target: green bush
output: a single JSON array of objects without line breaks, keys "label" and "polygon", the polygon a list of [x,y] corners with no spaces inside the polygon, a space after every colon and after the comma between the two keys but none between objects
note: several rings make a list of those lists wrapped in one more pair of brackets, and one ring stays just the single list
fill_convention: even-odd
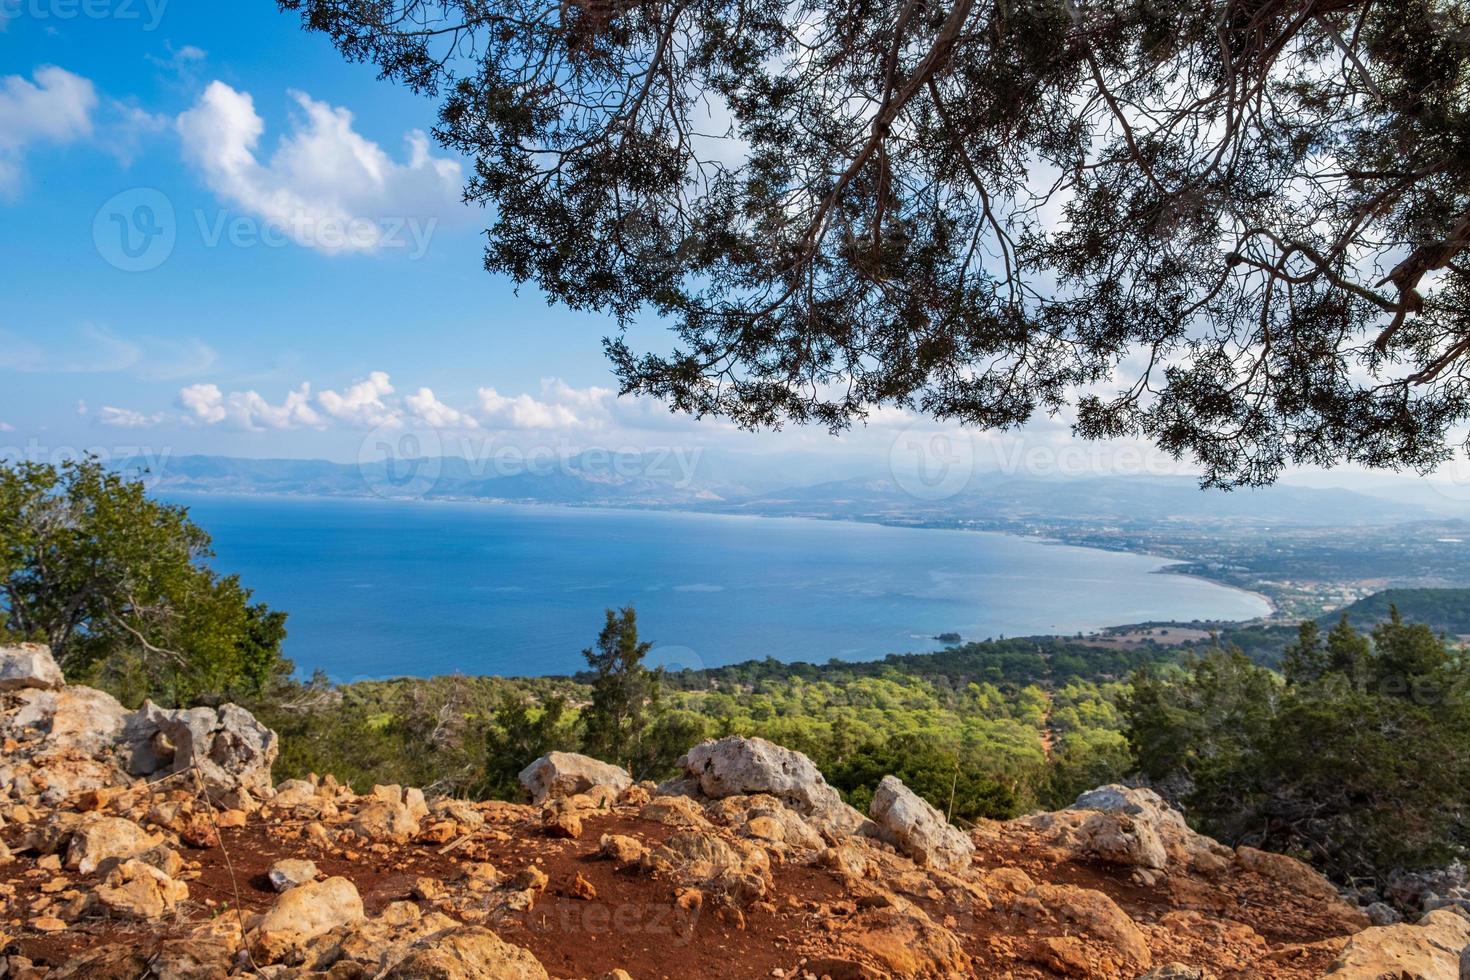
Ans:
[{"label": "green bush", "polygon": [[1315,623],[1305,623],[1283,658],[1284,679],[1232,652],[1217,652],[1172,673],[1153,671],[1139,675],[1125,704],[1128,738],[1144,776],[1181,788],[1183,801],[1201,829],[1224,840],[1302,855],[1338,878],[1380,878],[1395,869],[1431,866],[1461,852],[1470,841],[1465,828],[1465,785],[1470,776],[1470,711],[1465,696],[1470,669],[1463,654],[1423,625],[1407,625],[1395,611],[1366,638],[1343,619],[1325,640]]},{"label": "green bush", "polygon": [[93,458],[58,465],[0,463],[0,631],[10,637],[47,643],[70,681],[96,684],[134,705],[147,696],[168,706],[258,696],[292,669],[279,653],[285,636],[285,615],[256,602],[235,576],[220,576],[205,564],[211,556],[209,536],[188,519],[187,509],[149,499],[142,483],[109,471]]}]

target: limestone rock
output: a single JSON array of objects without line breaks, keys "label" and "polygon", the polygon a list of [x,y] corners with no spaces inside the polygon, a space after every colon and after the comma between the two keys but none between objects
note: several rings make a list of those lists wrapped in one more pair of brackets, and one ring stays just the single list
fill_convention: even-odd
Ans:
[{"label": "limestone rock", "polygon": [[41,688],[27,687],[6,694],[0,717],[0,739],[7,747],[0,759],[0,796],[52,805],[85,791],[123,785],[128,781],[116,760],[117,740],[128,712],[114,698],[103,692],[84,687]]},{"label": "limestone rock", "polygon": [[459,926],[423,938],[411,946],[407,954],[382,974],[379,980],[548,980],[547,972],[529,951],[506,942],[488,929],[474,926]]},{"label": "limestone rock", "polygon": [[429,807],[429,815],[434,819],[455,822],[463,833],[481,828],[485,822],[484,816],[470,801],[448,798],[442,798],[434,801]]},{"label": "limestone rock", "polygon": [[847,877],[860,880],[868,877],[873,867],[867,852],[863,847],[849,844],[840,844],[820,852],[819,861],[821,865]]},{"label": "limestone rock", "polygon": [[548,810],[543,819],[543,827],[550,836],[566,839],[575,839],[580,837],[583,831],[583,825],[579,816],[573,812]]},{"label": "limestone rock", "polygon": [[1058,812],[1039,814],[1024,818],[1029,825],[1044,833],[1053,845],[1077,852],[1081,855],[1128,867],[1161,870],[1168,866],[1169,855],[1161,837],[1153,825],[1126,814],[1091,811],[1066,810]]},{"label": "limestone rock", "polygon": [[932,867],[956,873],[969,867],[974,853],[974,846],[967,836],[949,824],[940,812],[906,787],[899,779],[891,775],[884,777],[875,791],[870,809],[870,816],[879,829],[879,835],[922,867]]},{"label": "limestone rock", "polygon": [[[1102,892],[1068,885],[1037,884],[1025,894],[1005,898],[1008,909],[1024,919],[1043,936],[1036,949],[1037,959],[1055,970],[1066,974],[1091,975],[1094,969],[1109,976],[1129,970],[1131,976],[1152,966],[1152,955],[1142,931],[1114,901]],[[1087,967],[1079,974],[1078,966]]]},{"label": "limestone rock", "polygon": [[644,805],[639,814],[641,819],[671,826],[691,828],[707,828],[711,825],[702,808],[694,800],[684,796],[667,796],[657,798]]},{"label": "limestone rock", "polygon": [[880,909],[865,913],[853,922],[846,937],[850,943],[881,963],[887,977],[957,977],[970,975],[970,959],[956,936],[917,910]]},{"label": "limestone rock", "polygon": [[302,859],[282,859],[274,863],[266,874],[272,887],[278,894],[315,880],[319,871],[313,861]]},{"label": "limestone rock", "polygon": [[276,787],[270,802],[272,806],[284,809],[305,805],[310,805],[317,802],[317,787],[308,781],[299,779],[292,779],[284,781]]},{"label": "limestone rock", "polygon": [[149,976],[158,980],[212,980],[229,975],[235,958],[235,946],[218,939],[190,938],[166,940],[160,947]]},{"label": "limestone rock", "polygon": [[1201,968],[1178,962],[1158,966],[1139,976],[1138,980],[1212,980],[1212,975],[1208,974]]},{"label": "limestone rock", "polygon": [[1385,977],[1413,977],[1428,980],[1454,980],[1461,975],[1461,954],[1470,944],[1470,919],[1448,908],[1427,913],[1417,924],[1400,923],[1396,925],[1370,927],[1353,936],[1325,975],[1333,980],[1378,980]]},{"label": "limestone rock", "polygon": [[285,934],[298,939],[309,939],[341,926],[359,923],[365,919],[363,904],[355,886],[345,877],[333,877],[322,881],[302,884],[283,893],[255,927],[255,931],[262,936]]},{"label": "limestone rock", "polygon": [[716,834],[699,831],[679,831],[643,856],[639,865],[645,872],[670,875],[678,882],[719,897],[726,906],[738,909],[765,898],[769,890],[770,874],[770,858],[766,851],[749,841],[728,841]]},{"label": "limestone rock", "polygon": [[83,875],[90,875],[108,860],[133,858],[161,843],[160,838],[149,834],[134,822],[120,817],[105,816],[93,813],[86,816],[75,829],[68,845],[65,866]]},{"label": "limestone rock", "polygon": [[710,804],[705,811],[716,822],[733,828],[749,837],[793,848],[820,851],[826,846],[822,836],[802,817],[773,796],[763,794],[754,796],[741,796],[727,797]]},{"label": "limestone rock", "polygon": [[542,803],[549,799],[583,793],[597,786],[608,786],[619,792],[632,785],[631,775],[619,767],[577,753],[553,752],[534,761],[519,774],[519,781],[531,798],[533,803]]},{"label": "limestone rock", "polygon": [[64,686],[64,678],[48,647],[42,644],[28,644],[13,646],[0,646],[0,693],[28,689],[55,690]]},{"label": "limestone rock", "polygon": [[717,835],[694,831],[682,831],[671,835],[665,843],[653,849],[647,856],[648,865],[656,869],[679,869],[696,878],[708,878],[725,871],[739,871],[744,869],[744,861],[732,846]]},{"label": "limestone rock", "polygon": [[637,839],[629,836],[603,834],[600,840],[598,855],[622,865],[634,864],[641,860],[647,852],[645,845]]},{"label": "limestone rock", "polygon": [[139,860],[131,859],[124,862],[107,875],[103,882],[93,893],[94,903],[112,914],[139,919],[156,919],[173,910],[176,905],[188,897],[188,888],[185,883],[174,880],[158,869]]},{"label": "limestone rock", "polygon": [[47,976],[56,980],[129,980],[136,977],[149,976],[149,957],[145,950],[121,948],[111,944],[89,950],[66,963],[61,969]]},{"label": "limestone rock", "polygon": [[843,802],[837,791],[828,784],[813,762],[804,754],[778,746],[764,739],[730,736],[719,740],[708,740],[691,749],[680,761],[686,780],[697,787],[699,792],[710,798],[767,794],[790,804],[817,827],[838,834],[856,833],[865,829],[866,823],[861,815]]},{"label": "limestone rock", "polygon": [[168,710],[147,702],[127,719],[124,734],[127,770],[134,776],[154,777],[197,770],[206,792],[222,808],[235,805],[241,791],[259,798],[272,795],[271,768],[279,752],[277,735],[237,705]]},{"label": "limestone rock", "polygon": [[421,821],[430,814],[429,808],[423,790],[415,786],[405,789],[403,802],[413,820]]},{"label": "limestone rock", "polygon": [[348,827],[360,836],[373,841],[384,841],[405,842],[419,833],[420,825],[404,804],[389,802],[379,799],[362,806]]},{"label": "limestone rock", "polygon": [[1210,874],[1226,869],[1235,857],[1230,849],[1189,828],[1182,815],[1151,789],[1111,784],[1082,793],[1068,810],[1025,817],[1023,821],[1041,832],[1055,846],[1111,863],[1148,870],[1161,870],[1173,866]]}]

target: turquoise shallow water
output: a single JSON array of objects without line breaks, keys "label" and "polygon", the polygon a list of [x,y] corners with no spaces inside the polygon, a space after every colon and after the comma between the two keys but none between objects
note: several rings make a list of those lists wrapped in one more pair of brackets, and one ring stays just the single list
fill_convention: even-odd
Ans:
[{"label": "turquoise shallow water", "polygon": [[955,631],[967,639],[1076,631],[1155,619],[1247,619],[1267,612],[1263,599],[1200,580],[1155,572],[1166,563],[1157,558],[1054,545],[1002,535],[819,521],[466,503],[210,496],[178,498],[214,537],[219,570],[236,573],[267,602],[290,613],[287,653],[304,673],[320,668],[337,680],[450,673],[521,675],[569,673],[584,665],[579,652],[594,640],[607,605],[635,604],[643,635],[657,644],[651,660],[673,666],[710,666],[769,656],[785,660],[867,659],[940,647],[933,635]]}]

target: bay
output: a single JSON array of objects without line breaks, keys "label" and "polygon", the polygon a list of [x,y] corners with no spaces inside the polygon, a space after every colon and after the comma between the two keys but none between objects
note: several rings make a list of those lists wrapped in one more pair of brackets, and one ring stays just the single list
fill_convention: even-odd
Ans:
[{"label": "bay", "polygon": [[862,660],[939,649],[938,633],[957,633],[966,639],[1077,632],[1151,620],[1243,620],[1269,611],[1262,598],[1195,578],[1159,572],[1170,563],[1155,557],[1072,547],[999,534],[894,527],[833,521],[496,504],[211,495],[175,497],[214,538],[217,570],[237,574],[265,602],[290,614],[286,651],[303,675],[319,669],[338,681],[446,674],[545,675],[571,673],[583,667],[580,651],[595,639],[606,607],[636,605],[642,636],[655,644],[650,663],[695,668],[769,657],[789,661]]}]

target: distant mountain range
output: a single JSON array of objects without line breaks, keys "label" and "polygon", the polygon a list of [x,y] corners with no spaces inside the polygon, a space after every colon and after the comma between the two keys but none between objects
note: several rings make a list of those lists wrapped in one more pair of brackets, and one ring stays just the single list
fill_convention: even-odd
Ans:
[{"label": "distant mountain range", "polygon": [[1192,478],[1167,476],[1032,477],[979,474],[961,492],[933,501],[906,492],[898,481],[853,479],[786,489],[729,502],[729,510],[771,515],[816,516],[823,513],[882,520],[944,521],[969,516],[989,521],[1068,520],[1126,524],[1208,520],[1310,526],[1392,524],[1424,519],[1428,514],[1423,507],[1342,489],[1319,489],[1282,485],[1252,490],[1202,491]]},{"label": "distant mountain range", "polygon": [[1168,476],[1033,477],[980,472],[955,493],[940,494],[911,480],[883,473],[819,482],[811,478],[818,470],[810,460],[708,451],[683,457],[676,452],[613,455],[596,451],[560,460],[430,458],[408,462],[348,464],[319,460],[263,459],[197,456],[172,457],[147,475],[150,483],[159,492],[404,497],[619,507],[676,508],[728,513],[856,519],[889,523],[966,522],[1017,524],[1038,520],[1134,525],[1215,520],[1259,525],[1288,524],[1299,526],[1385,525],[1425,519],[1430,513],[1417,501],[1395,500],[1347,490],[1281,485],[1255,490],[1202,492],[1192,478]]},{"label": "distant mountain range", "polygon": [[750,487],[703,477],[697,483],[685,474],[692,466],[676,458],[627,457],[616,460],[601,453],[560,461],[511,459],[481,462],[452,457],[348,464],[319,460],[255,459],[206,456],[172,457],[147,476],[151,487],[164,492],[403,497],[439,499],[467,499],[605,506],[678,506],[751,493]]}]

